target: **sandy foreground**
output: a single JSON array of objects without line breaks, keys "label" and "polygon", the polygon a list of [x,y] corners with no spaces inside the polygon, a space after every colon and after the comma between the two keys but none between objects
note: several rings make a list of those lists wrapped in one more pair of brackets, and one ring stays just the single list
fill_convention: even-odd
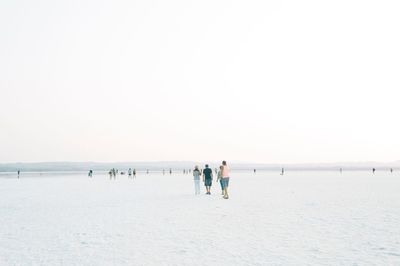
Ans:
[{"label": "sandy foreground", "polygon": [[86,174],[49,174],[41,176],[23,173],[18,181],[14,176],[0,175],[0,265],[187,265],[396,265],[400,265],[400,173],[377,172],[374,176],[368,172],[288,172],[283,177],[274,172],[259,172],[255,175],[251,173],[233,172],[231,180],[231,197],[228,201],[221,198],[219,185],[214,182],[211,195],[204,195],[204,186],[200,196],[195,196],[193,183],[191,175],[176,174],[170,175],[140,173],[134,181],[119,175],[116,181],[110,181],[105,174],[95,174],[90,180]]}]

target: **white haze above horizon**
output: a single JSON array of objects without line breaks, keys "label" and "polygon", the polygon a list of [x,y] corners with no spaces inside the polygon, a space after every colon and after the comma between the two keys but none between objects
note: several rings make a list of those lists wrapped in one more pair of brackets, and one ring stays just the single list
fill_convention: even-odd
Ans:
[{"label": "white haze above horizon", "polygon": [[0,4],[0,162],[29,161],[138,161],[173,160],[218,161],[222,160],[270,163],[332,162],[339,161],[392,161],[400,159],[400,74],[400,3],[396,1],[254,1],[84,1],[39,1],[3,0]]}]

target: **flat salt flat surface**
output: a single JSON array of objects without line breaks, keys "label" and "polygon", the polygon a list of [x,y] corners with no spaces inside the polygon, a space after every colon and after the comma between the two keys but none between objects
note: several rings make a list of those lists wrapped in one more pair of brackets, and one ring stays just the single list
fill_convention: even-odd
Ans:
[{"label": "flat salt flat surface", "polygon": [[369,172],[289,172],[282,176],[275,172],[266,171],[255,174],[248,172],[233,172],[230,185],[230,200],[221,199],[219,186],[214,182],[211,195],[204,195],[204,186],[201,195],[195,197],[192,176],[175,173],[171,175],[139,173],[135,181],[121,175],[111,182],[106,174],[95,174],[91,180],[85,174],[51,173],[43,175],[22,173],[21,178],[16,180],[16,175],[0,175],[0,265],[202,265],[400,265],[400,173],[378,172],[374,175]]}]

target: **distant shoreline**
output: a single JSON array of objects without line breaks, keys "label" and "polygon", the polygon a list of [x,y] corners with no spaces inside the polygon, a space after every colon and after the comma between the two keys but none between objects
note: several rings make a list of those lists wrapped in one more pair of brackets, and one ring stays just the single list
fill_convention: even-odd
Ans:
[{"label": "distant shoreline", "polygon": [[[107,171],[112,168],[124,170],[131,168],[140,171],[159,171],[172,169],[174,171],[182,171],[185,169],[192,169],[196,165],[203,166],[206,162],[182,161],[167,161],[163,162],[122,162],[108,163],[86,162],[50,162],[28,163],[4,163],[0,164],[0,172],[15,172],[19,170],[23,172],[84,172],[90,169],[94,171]],[[282,169],[294,171],[340,171],[341,168],[344,171],[361,171],[370,170],[374,167],[377,171],[394,169],[392,170],[400,170],[400,161],[386,163],[378,162],[354,162],[332,163],[316,163],[294,164],[270,164],[248,163],[234,163],[230,164],[232,170],[239,171],[252,171],[255,169],[258,171],[278,171]],[[215,162],[207,162],[212,168],[216,168],[220,165]]]}]

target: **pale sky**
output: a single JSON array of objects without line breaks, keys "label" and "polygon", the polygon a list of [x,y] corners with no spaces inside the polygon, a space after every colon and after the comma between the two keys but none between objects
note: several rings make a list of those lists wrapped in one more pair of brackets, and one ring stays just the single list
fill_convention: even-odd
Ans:
[{"label": "pale sky", "polygon": [[155,1],[75,0],[63,1],[45,0],[41,1],[1,0],[0,8],[0,162],[77,161],[97,161],[101,162],[162,160],[231,161],[277,163],[356,161],[400,161],[400,1],[231,1],[208,0]]}]

